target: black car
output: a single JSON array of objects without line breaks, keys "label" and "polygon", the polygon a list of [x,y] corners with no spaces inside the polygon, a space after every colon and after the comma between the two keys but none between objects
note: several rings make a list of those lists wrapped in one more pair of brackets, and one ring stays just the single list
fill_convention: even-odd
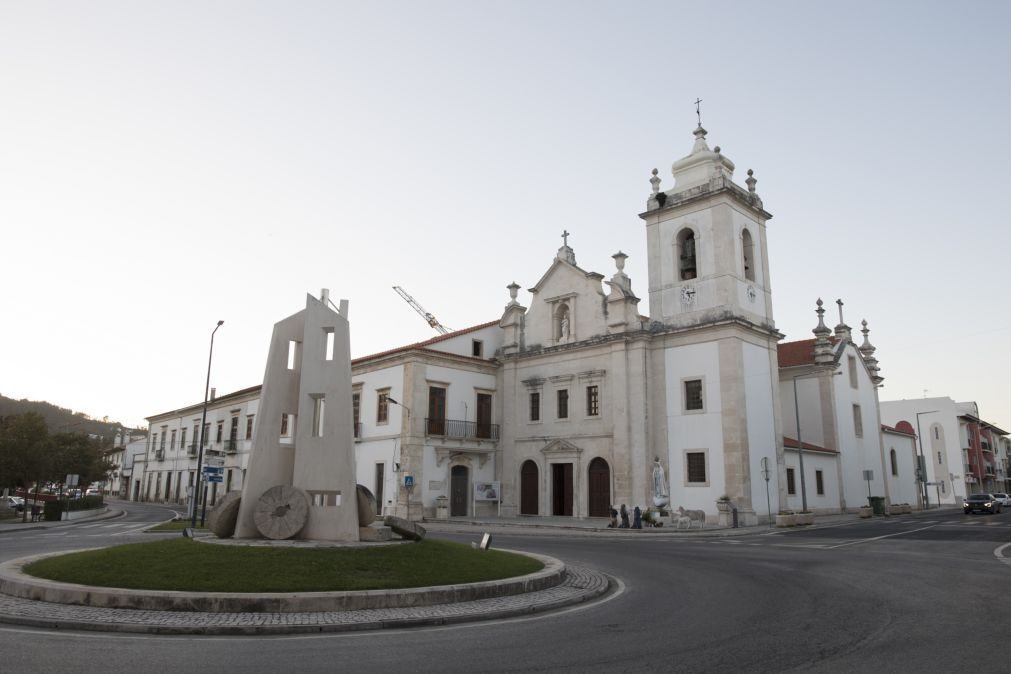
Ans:
[{"label": "black car", "polygon": [[972,494],[965,498],[963,502],[964,513],[968,514],[975,511],[986,512],[993,514],[1001,512],[1001,502],[996,499],[994,495],[984,493],[982,494]]}]

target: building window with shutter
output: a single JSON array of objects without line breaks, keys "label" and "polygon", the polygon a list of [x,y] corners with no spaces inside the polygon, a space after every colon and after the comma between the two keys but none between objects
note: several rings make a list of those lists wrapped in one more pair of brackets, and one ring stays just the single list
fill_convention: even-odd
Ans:
[{"label": "building window with shutter", "polygon": [[685,454],[685,481],[687,485],[691,485],[700,486],[708,484],[707,456],[705,451],[687,451]]},{"label": "building window with shutter", "polygon": [[789,495],[796,495],[795,480],[795,472],[793,468],[787,468],[787,491]]}]

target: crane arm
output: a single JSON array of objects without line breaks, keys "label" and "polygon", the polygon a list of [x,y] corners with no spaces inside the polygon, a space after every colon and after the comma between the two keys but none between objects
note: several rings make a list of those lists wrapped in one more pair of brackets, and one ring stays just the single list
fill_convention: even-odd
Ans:
[{"label": "crane arm", "polygon": [[408,293],[402,288],[398,286],[394,286],[393,288],[418,314],[422,316],[429,325],[441,334],[447,334],[452,330],[442,325],[434,315],[426,310]]}]

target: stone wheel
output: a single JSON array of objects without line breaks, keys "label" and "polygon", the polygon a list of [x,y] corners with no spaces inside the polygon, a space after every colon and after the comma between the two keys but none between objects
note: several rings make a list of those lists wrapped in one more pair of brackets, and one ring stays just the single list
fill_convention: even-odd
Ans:
[{"label": "stone wheel", "polygon": [[266,538],[276,540],[290,539],[297,535],[304,527],[308,520],[309,506],[308,498],[302,490],[287,485],[279,485],[266,490],[257,501],[253,514],[254,522],[259,532]]},{"label": "stone wheel", "polygon": [[375,498],[371,491],[363,485],[357,483],[356,488],[358,521],[359,527],[368,527],[375,521],[377,512],[377,503]]},{"label": "stone wheel", "polygon": [[211,511],[208,515],[208,528],[219,538],[229,538],[234,534],[241,500],[241,491],[235,490],[227,493]]}]

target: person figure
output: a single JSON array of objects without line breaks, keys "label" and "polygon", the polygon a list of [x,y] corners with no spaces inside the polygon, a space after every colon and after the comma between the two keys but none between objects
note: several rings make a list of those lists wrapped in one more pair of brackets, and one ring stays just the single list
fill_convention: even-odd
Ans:
[{"label": "person figure", "polygon": [[609,508],[609,512],[610,520],[607,528],[618,528],[618,512],[612,504]]},{"label": "person figure", "polygon": [[620,507],[621,524],[619,528],[623,528],[626,529],[630,528],[629,519],[629,514],[625,504],[622,504]]},{"label": "person figure", "polygon": [[631,528],[636,529],[642,529],[641,509],[637,504],[633,511],[633,522]]}]

